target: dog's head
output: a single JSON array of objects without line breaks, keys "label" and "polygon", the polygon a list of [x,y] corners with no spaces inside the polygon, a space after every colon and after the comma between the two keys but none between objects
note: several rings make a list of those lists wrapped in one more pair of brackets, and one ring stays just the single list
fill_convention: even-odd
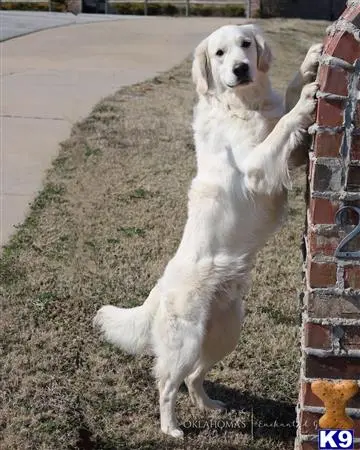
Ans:
[{"label": "dog's head", "polygon": [[212,90],[219,92],[235,89],[244,89],[257,81],[258,72],[268,72],[272,58],[271,51],[260,30],[254,24],[247,24],[245,25],[229,25],[221,27],[200,43],[195,51],[192,71],[194,83],[195,83],[199,94],[203,95]]}]

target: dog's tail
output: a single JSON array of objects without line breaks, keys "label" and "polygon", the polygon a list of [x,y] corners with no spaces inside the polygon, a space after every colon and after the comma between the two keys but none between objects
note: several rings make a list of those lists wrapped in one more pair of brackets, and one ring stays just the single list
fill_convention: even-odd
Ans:
[{"label": "dog's tail", "polygon": [[107,341],[119,347],[126,352],[132,354],[151,353],[150,343],[151,337],[151,328],[154,316],[157,310],[160,300],[156,285],[142,306],[131,308],[121,308],[110,305],[107,305],[100,308],[93,321],[94,326],[99,327],[106,341]]}]

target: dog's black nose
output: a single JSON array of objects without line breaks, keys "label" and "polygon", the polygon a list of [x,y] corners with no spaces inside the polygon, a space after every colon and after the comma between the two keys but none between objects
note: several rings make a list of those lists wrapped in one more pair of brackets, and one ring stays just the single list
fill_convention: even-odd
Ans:
[{"label": "dog's black nose", "polygon": [[233,72],[236,77],[241,80],[241,79],[245,79],[249,78],[249,65],[246,63],[241,63],[233,67]]}]

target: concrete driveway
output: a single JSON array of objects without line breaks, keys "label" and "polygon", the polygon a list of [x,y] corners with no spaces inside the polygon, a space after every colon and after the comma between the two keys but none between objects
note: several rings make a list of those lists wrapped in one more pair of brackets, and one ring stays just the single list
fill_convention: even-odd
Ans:
[{"label": "concrete driveway", "polygon": [[117,15],[115,21],[106,19],[96,23],[59,27],[20,37],[0,43],[2,56],[1,79],[2,98],[1,105],[1,225],[0,244],[5,244],[14,229],[14,225],[24,220],[29,204],[41,187],[45,172],[58,152],[60,142],[68,137],[72,126],[75,122],[89,114],[93,106],[103,97],[114,92],[121,87],[142,81],[170,68],[187,56],[201,39],[218,26],[229,23],[239,23],[239,19],[201,18],[133,18]]},{"label": "concrete driveway", "polygon": [[83,14],[75,15],[71,13],[42,12],[22,11],[0,11],[0,41],[2,41],[16,37],[47,29],[61,26],[99,22],[130,19],[133,20],[137,18],[141,20],[142,16],[122,16],[114,15],[92,14]]}]

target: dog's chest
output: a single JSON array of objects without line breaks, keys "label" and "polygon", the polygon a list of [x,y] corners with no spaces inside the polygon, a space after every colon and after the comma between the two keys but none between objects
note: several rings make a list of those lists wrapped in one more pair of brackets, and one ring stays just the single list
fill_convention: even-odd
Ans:
[{"label": "dog's chest", "polygon": [[208,153],[219,154],[224,148],[231,149],[235,158],[244,159],[250,151],[264,140],[272,130],[280,118],[268,118],[257,111],[238,111],[234,112],[223,110],[211,110],[204,114],[198,114],[194,123],[195,138],[199,149],[205,144]]},{"label": "dog's chest", "polygon": [[278,120],[271,120],[256,112],[254,112],[239,116],[234,114],[219,121],[221,125],[218,130],[213,130],[223,136],[224,140],[229,144],[234,151],[234,153],[242,152],[249,151],[261,143],[270,133]]},{"label": "dog's chest", "polygon": [[194,126],[198,164],[198,174],[193,183],[190,197],[194,210],[201,204],[199,199],[214,199],[211,223],[218,224],[213,230],[213,243],[218,243],[218,246],[240,254],[253,252],[267,240],[268,235],[272,233],[280,221],[285,200],[280,194],[279,198],[268,197],[264,198],[251,195],[247,192],[242,168],[246,158],[268,135],[278,121],[278,117],[267,118],[262,114],[256,111],[232,114],[227,111],[207,110],[207,115],[198,110],[198,114],[195,119]]}]

